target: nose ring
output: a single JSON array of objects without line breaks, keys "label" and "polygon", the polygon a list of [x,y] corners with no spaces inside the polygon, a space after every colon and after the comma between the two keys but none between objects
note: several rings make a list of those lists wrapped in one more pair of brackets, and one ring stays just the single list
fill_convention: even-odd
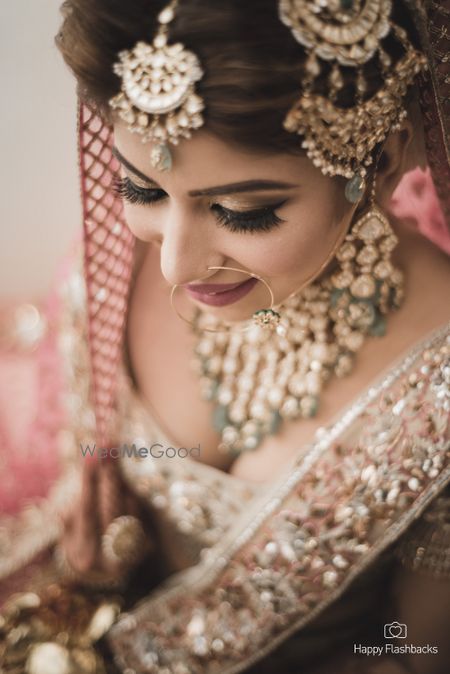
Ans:
[{"label": "nose ring", "polygon": [[[268,283],[264,278],[252,272],[237,268],[221,266],[209,266],[207,270],[227,270],[234,271],[246,274],[251,278],[255,278],[263,284],[267,290],[270,296],[270,304],[268,308],[264,308],[256,311],[251,318],[253,319],[251,323],[238,331],[246,331],[255,325],[272,330],[279,324],[281,317],[279,313],[274,310],[274,297],[273,292]],[[176,307],[174,301],[174,296],[179,284],[174,284],[171,289],[170,297],[170,301],[172,308],[181,319],[193,327],[197,325],[183,316]],[[223,329],[216,329],[204,327],[203,330],[210,332],[223,332]],[[224,323],[225,330],[229,330],[236,325]]]}]

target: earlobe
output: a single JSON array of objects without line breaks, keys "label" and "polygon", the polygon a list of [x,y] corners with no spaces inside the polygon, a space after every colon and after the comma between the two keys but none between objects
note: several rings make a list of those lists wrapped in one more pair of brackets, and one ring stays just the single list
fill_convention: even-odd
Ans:
[{"label": "earlobe", "polygon": [[390,134],[385,144],[382,155],[378,164],[376,193],[378,203],[382,205],[387,204],[391,196],[407,169],[408,160],[407,162],[408,149],[413,137],[413,128],[410,120],[405,120],[400,130]]}]

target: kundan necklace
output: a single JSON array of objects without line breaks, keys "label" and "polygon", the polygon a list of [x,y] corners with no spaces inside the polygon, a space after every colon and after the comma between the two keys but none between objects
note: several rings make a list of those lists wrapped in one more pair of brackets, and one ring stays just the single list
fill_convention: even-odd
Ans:
[{"label": "kundan necklace", "polygon": [[353,370],[356,352],[362,347],[367,335],[383,336],[386,328],[385,314],[401,305],[403,297],[403,272],[391,264],[390,256],[398,241],[385,215],[373,204],[369,212],[360,219],[345,238],[336,254],[338,268],[324,278],[313,282],[275,308],[281,317],[275,326],[260,321],[245,331],[233,326],[228,331],[215,331],[222,323],[213,316],[198,309],[192,325],[198,339],[195,350],[194,364],[200,376],[202,397],[215,403],[213,422],[215,429],[221,434],[220,451],[234,455],[257,448],[266,435],[276,433],[282,421],[311,417],[317,413],[324,384],[333,375],[343,378]]}]

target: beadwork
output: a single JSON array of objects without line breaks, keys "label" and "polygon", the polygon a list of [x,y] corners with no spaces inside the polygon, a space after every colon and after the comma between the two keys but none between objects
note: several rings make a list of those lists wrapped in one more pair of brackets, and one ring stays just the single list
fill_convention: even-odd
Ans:
[{"label": "beadwork", "polygon": [[190,138],[192,130],[203,125],[202,111],[204,107],[203,101],[193,90],[194,83],[202,78],[203,73],[197,56],[179,43],[171,45],[167,44],[167,26],[173,20],[176,2],[171,2],[158,16],[160,27],[152,45],[139,41],[131,51],[125,50],[119,53],[119,62],[114,64],[114,72],[121,77],[121,92],[110,100],[111,106],[127,124],[128,130],[140,134],[143,142],[151,140],[157,142],[151,152],[151,164],[160,170],[169,170],[171,166],[171,156],[167,143],[178,144],[180,138]]},{"label": "beadwork", "polygon": [[[392,5],[391,0],[359,0],[355,2],[322,2],[318,0],[280,0],[279,7],[281,21],[289,27],[295,39],[306,49],[307,57],[302,76],[302,94],[286,116],[284,124],[287,131],[299,134],[303,138],[302,146],[313,163],[326,175],[340,175],[351,179],[355,173],[365,176],[372,161],[371,153],[375,145],[383,141],[389,132],[397,130],[406,114],[402,98],[416,75],[427,68],[425,56],[414,49],[408,40],[406,32],[390,20]],[[377,54],[382,71],[383,85],[367,98],[368,84],[365,80],[363,66]],[[338,95],[346,83],[340,65],[356,69],[354,104],[349,107],[338,104]],[[382,41],[391,32],[401,44],[405,54],[394,64],[383,47]],[[326,96],[315,90],[315,82],[323,73],[326,62],[331,66]]]},{"label": "beadwork", "polygon": [[390,256],[398,241],[385,215],[374,205],[367,213],[356,221],[336,253],[339,268],[320,281],[315,281],[277,307],[277,311],[261,310],[257,325],[246,331],[232,329],[226,334],[203,330],[205,326],[220,325],[220,321],[208,313],[197,312],[194,330],[198,337],[194,364],[201,377],[200,383],[203,397],[214,402],[213,425],[221,435],[220,451],[234,455],[257,448],[266,435],[276,433],[282,421],[315,416],[319,408],[319,400],[323,386],[332,374],[342,378],[353,369],[356,352],[362,347],[366,335],[382,336],[385,331],[385,315],[391,310],[399,307],[403,299],[403,273],[392,265]]}]

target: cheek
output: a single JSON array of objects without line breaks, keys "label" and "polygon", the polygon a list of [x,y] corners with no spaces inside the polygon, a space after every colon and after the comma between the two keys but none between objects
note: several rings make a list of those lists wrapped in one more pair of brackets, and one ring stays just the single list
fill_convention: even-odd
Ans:
[{"label": "cheek", "polygon": [[154,239],[154,233],[149,221],[148,212],[144,206],[140,205],[131,204],[128,202],[124,201],[123,207],[126,222],[133,235],[142,241],[149,242]]}]

